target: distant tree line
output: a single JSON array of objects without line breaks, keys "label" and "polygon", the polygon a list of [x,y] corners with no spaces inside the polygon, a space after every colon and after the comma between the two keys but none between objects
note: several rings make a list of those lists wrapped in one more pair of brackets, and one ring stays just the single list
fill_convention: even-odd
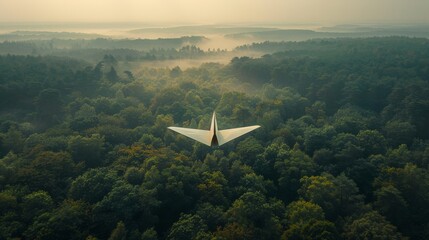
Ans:
[{"label": "distant tree line", "polygon": [[5,55],[9,54],[16,55],[47,56],[52,56],[67,57],[86,60],[87,61],[96,62],[105,55],[111,55],[121,61],[130,62],[162,60],[189,59],[205,57],[214,55],[225,54],[226,50],[220,49],[205,51],[196,46],[201,42],[206,41],[204,37],[192,36],[194,37],[188,37],[165,39],[137,39],[133,40],[129,39],[101,39],[103,38],[89,40],[77,39],[63,40],[59,39],[45,40],[9,41],[0,42],[0,54]]}]

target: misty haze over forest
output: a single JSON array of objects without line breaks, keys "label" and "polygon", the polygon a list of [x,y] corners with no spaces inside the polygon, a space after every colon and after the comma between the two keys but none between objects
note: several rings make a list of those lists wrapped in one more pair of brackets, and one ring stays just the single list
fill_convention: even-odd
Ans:
[{"label": "misty haze over forest", "polygon": [[[254,57],[261,56],[262,52],[254,52],[238,53],[236,48],[247,44],[266,41],[274,42],[303,41],[313,39],[336,38],[353,38],[399,36],[418,37],[429,37],[429,25],[399,25],[353,24],[329,26],[268,24],[250,25],[243,24],[235,25],[230,24],[216,25],[196,25],[174,26],[162,24],[153,25],[137,23],[17,23],[0,23],[0,47],[0,54],[11,54],[53,55],[81,57],[87,60],[97,61],[110,50],[119,54],[118,49],[145,52],[162,48],[173,49],[189,46],[194,46],[203,51],[217,51],[223,54],[201,54],[201,56],[179,61],[172,61],[154,62],[162,66],[171,66],[178,65],[182,67],[197,66],[203,62],[212,62],[227,63],[232,57],[248,55]],[[82,54],[83,48],[98,52],[94,55]],[[16,42],[12,48],[10,42]],[[155,66],[152,60],[149,66]]]}]

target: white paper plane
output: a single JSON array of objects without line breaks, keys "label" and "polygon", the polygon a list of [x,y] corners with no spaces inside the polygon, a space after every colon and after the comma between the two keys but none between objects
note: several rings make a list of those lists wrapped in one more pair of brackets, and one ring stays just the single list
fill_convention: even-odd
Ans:
[{"label": "white paper plane", "polygon": [[210,130],[193,129],[189,128],[173,127],[167,127],[172,130],[204,144],[208,146],[219,146],[224,144],[247,133],[256,129],[260,127],[259,125],[237,128],[221,130],[218,130],[218,128],[215,111],[212,118]]}]

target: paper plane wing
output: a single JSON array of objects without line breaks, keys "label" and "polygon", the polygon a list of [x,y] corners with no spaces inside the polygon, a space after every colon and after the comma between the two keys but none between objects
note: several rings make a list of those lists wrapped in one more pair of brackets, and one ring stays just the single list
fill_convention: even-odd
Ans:
[{"label": "paper plane wing", "polygon": [[213,137],[213,133],[212,132],[207,130],[193,129],[189,128],[173,127],[167,127],[172,130],[188,137],[202,143],[206,145],[211,146],[211,142]]},{"label": "paper plane wing", "polygon": [[218,131],[217,134],[218,142],[219,146],[228,142],[243,135],[260,127],[259,125],[254,125],[256,126],[251,126],[247,127],[237,128],[222,130]]}]

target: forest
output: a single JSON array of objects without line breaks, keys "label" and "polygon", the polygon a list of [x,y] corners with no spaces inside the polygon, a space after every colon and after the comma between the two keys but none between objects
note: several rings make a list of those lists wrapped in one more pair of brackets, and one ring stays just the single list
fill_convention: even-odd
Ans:
[{"label": "forest", "polygon": [[[42,37],[47,38],[58,35],[65,39],[58,38],[46,39],[33,39],[23,40],[18,38],[11,41],[6,40],[0,43],[0,54],[5,55],[9,54],[14,55],[53,56],[58,56],[84,60],[93,63],[98,63],[105,55],[113,56],[116,60],[124,62],[136,62],[185,58],[195,58],[222,52],[221,49],[205,52],[196,45],[205,41],[205,38],[196,36],[188,37],[149,39],[116,39],[106,38],[84,39],[79,39],[67,38],[72,34],[58,33],[55,35],[41,32],[37,35],[22,35],[26,37]],[[2,36],[0,33],[0,42]],[[2,37],[12,35],[8,34]]]},{"label": "forest", "polygon": [[[168,59],[181,59],[210,54],[226,54],[222,51],[208,52],[200,49],[192,43],[202,39],[190,37],[163,42],[167,47],[152,48],[152,42],[130,41],[121,42],[100,39],[75,41],[94,45],[68,56],[67,49],[54,49],[48,40],[0,43],[0,170],[0,239],[125,239],[129,240],[234,239],[345,239],[429,239],[429,91],[429,40],[424,38],[392,37],[315,39],[301,42],[263,42],[240,46],[227,53],[235,56],[226,64],[206,62],[197,67],[138,67],[128,63],[127,55],[136,54],[133,61],[149,61],[171,55]],[[220,147],[209,147],[166,129],[170,126],[208,129],[213,111],[217,114],[220,129],[257,124],[262,126],[253,132]],[[133,49],[128,44],[148,44],[149,48]],[[74,40],[56,40],[50,42],[75,44]],[[242,56],[247,52],[258,52],[260,57]],[[5,53],[13,45],[16,53]]]}]

